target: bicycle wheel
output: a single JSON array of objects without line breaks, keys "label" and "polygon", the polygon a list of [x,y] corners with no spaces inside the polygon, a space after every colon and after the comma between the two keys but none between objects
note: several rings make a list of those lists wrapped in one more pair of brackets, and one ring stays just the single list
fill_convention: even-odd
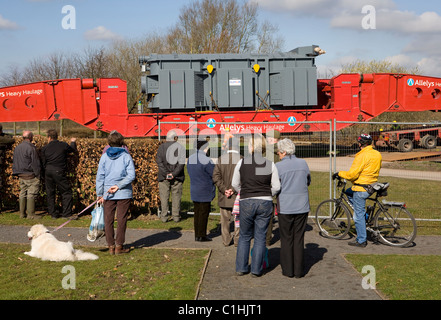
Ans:
[{"label": "bicycle wheel", "polygon": [[385,211],[381,208],[377,211],[374,224],[379,236],[381,242],[390,246],[403,247],[407,246],[413,242],[417,233],[417,227],[416,222],[412,214],[404,207],[385,205]]},{"label": "bicycle wheel", "polygon": [[346,205],[334,199],[329,199],[320,203],[316,211],[316,223],[320,230],[320,234],[325,237],[335,239],[341,239],[347,235],[350,229],[351,223],[351,217],[350,212]]}]

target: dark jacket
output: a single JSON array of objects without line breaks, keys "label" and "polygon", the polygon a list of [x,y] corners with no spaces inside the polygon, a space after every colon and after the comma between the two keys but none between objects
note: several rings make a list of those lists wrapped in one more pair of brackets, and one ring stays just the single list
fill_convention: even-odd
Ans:
[{"label": "dark jacket", "polygon": [[13,164],[12,168],[13,172],[13,175],[21,176],[24,175],[29,176],[33,175],[38,178],[40,177],[40,173],[41,169],[40,160],[35,146],[28,140],[25,140],[17,146],[14,151],[13,160]]},{"label": "dark jacket", "polygon": [[13,137],[9,135],[4,133],[0,133],[0,165],[3,165],[5,156],[6,156],[6,152],[7,148],[11,146],[14,142],[15,141]]},{"label": "dark jacket", "polygon": [[215,194],[216,188],[213,182],[212,177],[214,168],[214,164],[210,158],[203,151],[199,150],[188,158],[187,169],[190,179],[190,188],[191,198],[193,202],[211,202],[215,198]]},{"label": "dark jacket", "polygon": [[167,141],[159,146],[157,153],[156,160],[158,167],[158,181],[165,181],[167,174],[171,173],[176,180],[183,182],[185,178],[184,168],[185,166],[185,149],[179,142],[173,141]]},{"label": "dark jacket", "polygon": [[47,171],[50,170],[57,170],[66,171],[67,167],[67,158],[68,154],[72,153],[77,151],[76,143],[72,141],[70,145],[64,142],[57,140],[53,140],[43,147],[41,151],[41,155],[43,168]]},{"label": "dark jacket", "polygon": [[[213,181],[218,189],[218,203],[219,207],[224,208],[232,208],[237,194],[235,190],[232,186],[232,179],[234,172],[235,167],[242,157],[238,151],[231,150],[219,157],[214,169],[213,174]],[[229,189],[233,189],[234,193],[231,197],[227,198],[224,191]]]}]

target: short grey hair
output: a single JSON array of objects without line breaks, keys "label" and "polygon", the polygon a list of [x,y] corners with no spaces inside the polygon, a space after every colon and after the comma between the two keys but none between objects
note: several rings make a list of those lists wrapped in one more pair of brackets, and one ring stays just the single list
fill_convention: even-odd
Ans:
[{"label": "short grey hair", "polygon": [[175,130],[172,130],[168,131],[166,138],[166,141],[176,141],[177,139],[177,134]]},{"label": "short grey hair", "polygon": [[266,142],[264,137],[259,133],[256,133],[252,134],[250,139],[248,143],[248,147],[252,154],[253,153],[255,152],[264,154],[266,150]]},{"label": "short grey hair", "polygon": [[286,152],[287,155],[291,155],[295,154],[295,145],[290,139],[286,138],[282,140],[280,140],[277,144],[277,145],[279,152]]}]

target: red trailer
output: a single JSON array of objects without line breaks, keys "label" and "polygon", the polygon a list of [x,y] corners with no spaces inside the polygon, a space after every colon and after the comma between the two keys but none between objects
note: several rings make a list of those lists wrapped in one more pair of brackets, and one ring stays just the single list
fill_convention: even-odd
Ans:
[{"label": "red trailer", "polygon": [[[69,119],[91,129],[109,132],[116,129],[126,137],[158,136],[159,122],[180,122],[180,124],[161,124],[161,135],[165,135],[170,129],[179,129],[186,134],[195,134],[201,130],[211,133],[221,134],[228,130],[234,133],[245,133],[259,130],[263,133],[271,129],[277,129],[284,133],[325,131],[330,129],[328,124],[303,124],[298,122],[309,121],[329,121],[333,120],[361,122],[368,121],[384,112],[437,111],[441,110],[441,78],[428,77],[405,74],[377,73],[379,74],[341,74],[330,79],[321,79],[317,81],[317,105],[304,107],[265,108],[261,110],[229,110],[225,107],[220,111],[215,110],[211,111],[157,112],[137,114],[129,114],[127,106],[127,88],[126,81],[117,78],[97,79],[60,79],[0,88],[0,122],[39,121]],[[345,123],[338,123],[338,130],[350,125]],[[434,142],[427,137],[424,141],[427,145]],[[422,133],[415,133],[414,137],[420,137]],[[423,143],[423,139],[415,140]]]},{"label": "red trailer", "polygon": [[381,147],[394,147],[403,152],[409,152],[413,150],[414,146],[419,146],[428,149],[432,149],[436,147],[441,139],[441,126],[423,126],[423,127],[404,129],[397,128],[393,130],[382,131],[371,133],[376,146]]}]

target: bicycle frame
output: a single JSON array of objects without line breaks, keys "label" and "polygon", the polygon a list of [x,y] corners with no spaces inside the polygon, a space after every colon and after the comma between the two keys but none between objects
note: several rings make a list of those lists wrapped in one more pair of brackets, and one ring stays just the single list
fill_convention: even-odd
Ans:
[{"label": "bicycle frame", "polygon": [[[370,185],[374,191],[366,200],[367,201],[366,210],[367,214],[366,223],[366,230],[371,234],[374,241],[383,243],[389,245],[400,247],[406,246],[414,240],[416,236],[416,225],[414,217],[407,209],[404,202],[395,202],[383,200],[381,203],[378,199],[387,195],[386,191],[389,187],[389,183],[378,183]],[[352,226],[351,220],[354,220],[354,208],[351,195],[346,192],[347,180],[339,178],[335,191],[341,188],[340,196],[325,200],[320,203],[316,210],[316,222],[322,235],[329,238],[338,239],[342,239],[349,233]]]},{"label": "bicycle frame", "polygon": [[[393,217],[389,214],[388,210],[378,199],[379,197],[378,192],[374,192],[375,196],[373,199],[371,194],[366,200],[372,201],[373,203],[369,212],[368,218],[366,222],[366,226],[367,230],[377,235],[379,231],[372,228],[376,217],[380,212],[384,212],[386,217],[390,223],[394,225],[393,221],[394,221]],[[350,210],[349,211],[352,221],[353,217],[354,208],[349,198],[349,196],[346,192],[346,186],[347,182],[344,178],[338,181],[337,188],[342,188],[341,192],[340,197],[335,200],[345,203]],[[394,206],[399,207],[405,206],[404,204],[399,203]],[[378,209],[376,208],[378,204]]]}]

